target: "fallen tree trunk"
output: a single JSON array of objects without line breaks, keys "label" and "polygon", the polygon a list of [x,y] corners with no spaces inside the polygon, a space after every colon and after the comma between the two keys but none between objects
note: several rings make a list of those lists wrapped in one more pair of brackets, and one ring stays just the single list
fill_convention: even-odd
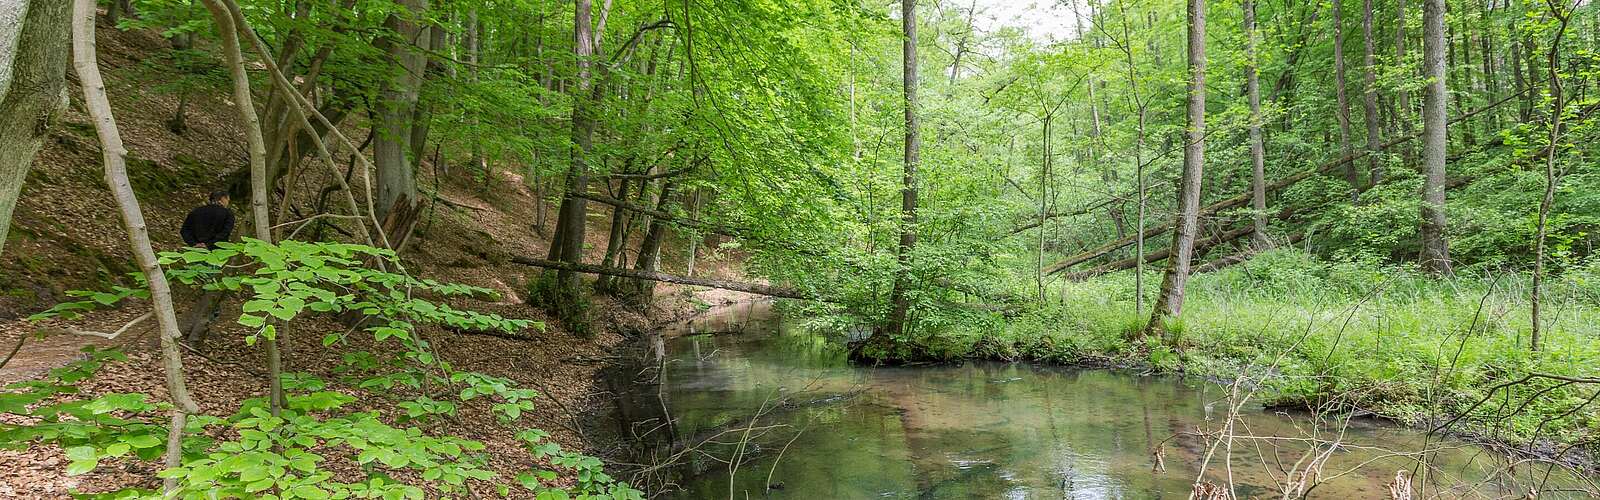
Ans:
[{"label": "fallen tree trunk", "polygon": [[[1317,175],[1327,172],[1351,162],[1364,158],[1370,154],[1367,150],[1361,150],[1278,180],[1266,186],[1267,192],[1275,192]],[[1133,244],[1137,240],[1136,235],[1131,235],[1081,253],[1063,259],[1045,269],[1045,274],[1056,274],[1068,268],[1100,257]],[[1251,194],[1246,193],[1213,203],[1202,208],[1199,215],[1203,218],[1215,214],[1221,211],[1243,206],[1251,200]],[[1520,94],[1513,94],[1471,112],[1463,114],[1450,120],[1451,125],[1487,111],[1513,99]],[[1421,136],[1421,132],[1414,133],[1392,139],[1380,145],[1378,150],[1386,150],[1397,145],[1413,140]],[[1148,228],[1144,233],[1145,240],[1160,235],[1172,229],[1171,221]]]},{"label": "fallen tree trunk", "polygon": [[580,263],[567,263],[529,257],[516,256],[510,261],[519,264],[555,270],[629,278],[723,289],[782,298],[828,301],[829,299],[820,296],[789,288],[764,284],[705,278],[693,278],[651,271],[612,268]]},{"label": "fallen tree trunk", "polygon": [[[1130,257],[1108,263],[1086,270],[1066,274],[1065,278],[1070,281],[1080,281],[1111,272],[1129,269],[1136,267],[1138,262],[1137,257]],[[1253,234],[1253,227],[1245,226],[1197,242],[1194,250],[1197,255],[1202,254],[1214,246]],[[1170,247],[1143,255],[1145,263],[1154,263],[1170,257]]]},{"label": "fallen tree trunk", "polygon": [[[1066,274],[1064,278],[1074,281],[1080,281],[1104,274],[1136,267],[1136,262],[1132,256],[1087,270]],[[1262,250],[1256,249],[1245,250],[1210,262],[1197,268],[1193,272],[1208,272],[1242,262],[1251,258]],[[1250,235],[1253,231],[1249,226],[1229,231],[1197,243],[1197,252]],[[1447,189],[1453,190],[1472,183],[1477,178],[1469,176],[1452,179],[1446,185]],[[1167,258],[1170,250],[1165,248],[1145,255],[1145,263],[1153,263]],[[1294,207],[1285,207],[1275,218],[1280,221],[1286,221],[1301,210]],[[1290,235],[1289,244],[1297,243],[1306,237],[1303,233]],[[1373,186],[1367,186],[1363,193]]]}]

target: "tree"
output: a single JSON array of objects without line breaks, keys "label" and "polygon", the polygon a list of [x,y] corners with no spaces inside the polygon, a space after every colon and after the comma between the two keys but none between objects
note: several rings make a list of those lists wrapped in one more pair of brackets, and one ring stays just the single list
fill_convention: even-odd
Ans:
[{"label": "tree", "polygon": [[1263,120],[1261,111],[1257,53],[1259,33],[1256,26],[1256,10],[1254,0],[1243,0],[1243,28],[1247,36],[1246,90],[1248,105],[1250,110],[1249,127],[1250,152],[1252,169],[1251,180],[1251,204],[1254,214],[1252,220],[1253,233],[1252,238],[1253,244],[1258,248],[1265,248],[1268,243],[1266,232],[1266,193],[1264,140],[1261,128]]},{"label": "tree", "polygon": [[1545,152],[1544,189],[1538,211],[1535,240],[1535,261],[1530,299],[1531,311],[1531,330],[1529,346],[1531,351],[1539,351],[1541,347],[1541,298],[1545,272],[1545,260],[1547,245],[1549,214],[1554,203],[1558,180],[1557,168],[1559,143],[1562,137],[1562,125],[1566,102],[1565,90],[1561,77],[1561,43],[1571,22],[1572,10],[1562,5],[1565,0],[1549,1],[1550,14],[1556,21],[1556,31],[1547,53],[1547,65],[1550,99],[1550,121]]},{"label": "tree", "polygon": [[[1336,116],[1338,124],[1340,152],[1341,156],[1349,156],[1352,150],[1350,143],[1351,128],[1350,119],[1350,108],[1346,92],[1347,83],[1344,56],[1343,4],[1342,0],[1333,0],[1332,9],[1332,21],[1334,34],[1333,59],[1335,74],[1334,86],[1337,108]],[[1345,176],[1350,189],[1352,201],[1357,197],[1361,186],[1358,172],[1354,163],[1346,163],[1345,168]]]},{"label": "tree", "polygon": [[69,3],[60,1],[26,0],[0,6],[0,251],[3,251],[13,213],[32,162],[52,123],[67,103],[64,93],[69,37]]},{"label": "tree", "polygon": [[1445,60],[1447,45],[1444,21],[1445,0],[1424,0],[1424,39],[1423,70],[1427,82],[1424,88],[1423,121],[1423,170],[1424,178],[1421,208],[1421,246],[1420,263],[1424,269],[1436,274],[1450,274],[1452,266],[1445,234],[1446,222],[1445,204],[1447,147],[1447,70]]},{"label": "tree", "polygon": [[1383,167],[1380,154],[1382,140],[1378,115],[1378,106],[1376,77],[1375,44],[1372,27],[1373,21],[1373,0],[1363,0],[1363,15],[1362,19],[1363,41],[1363,109],[1366,128],[1366,151],[1368,155],[1369,185],[1376,185],[1383,179]]},{"label": "tree", "polygon": [[[179,466],[182,459],[182,438],[188,414],[200,412],[199,407],[191,398],[186,385],[182,357],[177,343],[179,331],[170,287],[151,244],[142,210],[128,177],[126,166],[126,153],[98,67],[95,38],[96,1],[92,0],[74,0],[72,21],[74,65],[83,89],[85,106],[93,122],[101,148],[105,182],[111,189],[127,232],[130,248],[148,285],[155,316],[159,326],[159,338],[167,389],[174,403],[165,455],[165,464],[169,469]],[[176,478],[166,478],[163,483],[169,493],[176,488]]]},{"label": "tree", "polygon": [[886,330],[889,334],[902,335],[906,332],[906,323],[910,303],[907,292],[911,285],[911,256],[917,241],[917,169],[920,158],[920,140],[917,111],[917,28],[916,0],[902,0],[902,28],[904,38],[902,44],[902,83],[904,99],[904,114],[903,171],[901,193],[900,237],[896,250],[897,269],[890,297],[891,311]]},{"label": "tree", "polygon": [[1172,248],[1162,288],[1145,332],[1165,332],[1165,319],[1180,315],[1198,228],[1198,216],[1204,164],[1206,54],[1205,49],[1205,0],[1188,0],[1187,60],[1189,71],[1187,110],[1187,127],[1185,137],[1183,171],[1179,186],[1178,203]]},{"label": "tree", "polygon": [[415,170],[415,158],[410,157],[414,113],[418,100],[426,58],[422,50],[428,49],[426,31],[430,29],[420,21],[428,7],[428,0],[396,0],[401,10],[389,16],[385,24],[394,36],[379,39],[378,45],[393,62],[390,77],[381,90],[374,121],[374,159],[377,166],[377,185],[376,202],[377,216],[382,219],[400,203],[404,208],[417,201]]}]

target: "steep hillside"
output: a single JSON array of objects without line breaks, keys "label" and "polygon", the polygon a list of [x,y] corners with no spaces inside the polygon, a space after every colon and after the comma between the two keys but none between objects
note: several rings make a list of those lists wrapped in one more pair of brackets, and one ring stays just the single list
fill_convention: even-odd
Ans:
[{"label": "steep hillside", "polygon": [[[144,390],[165,398],[160,367],[153,352],[154,324],[145,323],[111,340],[65,333],[69,329],[109,331],[147,310],[148,303],[137,302],[71,322],[28,323],[19,319],[62,300],[69,289],[102,289],[112,283],[126,283],[133,268],[122,227],[100,175],[99,151],[73,81],[72,105],[31,169],[1,265],[0,342],[8,349],[26,335],[21,351],[0,372],[0,383],[26,379],[73,359],[85,344],[124,347],[131,361],[110,366],[84,387],[91,393]],[[130,153],[130,171],[159,251],[180,248],[178,229],[184,214],[246,164],[246,151],[223,84],[189,96],[186,132],[174,133],[166,124],[179,100],[151,83],[169,46],[153,32],[99,29],[101,62]],[[658,288],[655,306],[646,308],[597,297],[591,337],[576,337],[554,322],[520,333],[521,340],[432,329],[421,331],[443,358],[459,367],[510,378],[545,394],[528,424],[550,431],[556,441],[579,449],[584,445],[577,414],[598,403],[594,377],[620,342],[652,325],[699,311],[707,302],[731,300],[728,293],[703,293],[665,285]],[[523,301],[528,280],[539,271],[508,262],[511,255],[544,255],[548,242],[531,228],[537,201],[518,176],[506,174],[487,183],[427,175],[420,183],[450,202],[432,204],[404,258],[409,271],[418,276],[500,290],[499,301],[463,300],[453,304],[510,317],[546,321],[544,311]],[[230,322],[240,312],[237,299],[226,304],[205,345],[185,354],[191,389],[207,414],[230,413],[244,399],[265,394],[261,351],[242,342],[246,329]],[[79,477],[62,474],[67,463],[58,447],[38,447],[26,452],[0,451],[0,498],[58,498],[72,491],[96,492],[132,485],[157,486],[158,463],[142,462],[127,469],[105,466]],[[533,461],[484,405],[463,407],[458,417],[427,429],[488,442],[494,467],[513,477]],[[311,373],[328,380],[339,380],[340,352],[322,347],[319,335],[289,336],[285,341],[286,371]],[[344,328],[329,318],[296,322],[297,332],[332,331]],[[394,401],[368,397],[361,404],[392,411]],[[350,347],[382,354],[387,349],[368,340]],[[663,257],[670,268],[682,265],[671,244]],[[322,180],[305,176],[308,187],[300,193],[316,193]],[[179,309],[189,306],[195,294],[180,289]],[[604,232],[592,228],[591,241],[604,241]],[[348,125],[351,135],[364,134],[357,123]],[[601,249],[588,249],[598,261]]]}]

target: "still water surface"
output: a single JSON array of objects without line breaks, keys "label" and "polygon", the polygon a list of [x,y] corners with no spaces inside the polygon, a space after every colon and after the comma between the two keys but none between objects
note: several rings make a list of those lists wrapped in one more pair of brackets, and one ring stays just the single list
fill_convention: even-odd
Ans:
[{"label": "still water surface", "polygon": [[[675,498],[788,498],[811,499],[900,498],[1042,498],[1109,499],[1187,498],[1209,445],[1199,432],[1216,432],[1226,419],[1228,388],[1212,384],[1112,370],[1085,370],[983,362],[904,368],[865,368],[850,365],[839,342],[808,332],[759,303],[720,310],[665,331],[655,343],[650,363],[663,367],[649,396],[672,418],[671,439],[653,452],[658,458],[680,452]],[[1415,431],[1357,418],[1343,427],[1319,427],[1305,414],[1271,412],[1247,406],[1234,433],[1248,437],[1235,440],[1230,461],[1220,448],[1206,468],[1208,481],[1226,485],[1230,474],[1238,498],[1281,498],[1286,485],[1301,481],[1314,456],[1325,454],[1307,497],[1341,499],[1388,498],[1388,485],[1400,470],[1415,478],[1418,498],[1521,498],[1527,487],[1543,479],[1544,468],[1524,467],[1506,475],[1504,458],[1460,442],[1432,440]],[[1575,476],[1555,474],[1545,483],[1543,498],[1591,498],[1556,490],[1577,486]],[[1413,452],[1435,448],[1424,468]],[[1343,444],[1330,452],[1332,438]]]}]

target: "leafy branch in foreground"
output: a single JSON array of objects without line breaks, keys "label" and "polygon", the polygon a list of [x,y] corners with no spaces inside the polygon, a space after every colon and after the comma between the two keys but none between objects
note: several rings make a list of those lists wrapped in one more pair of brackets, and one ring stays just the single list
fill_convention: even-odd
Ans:
[{"label": "leafy branch in foreground", "polygon": [[[356,389],[336,390],[309,373],[279,374],[284,392],[281,409],[265,398],[248,399],[230,416],[197,415],[187,422],[181,463],[158,474],[176,482],[176,495],[182,498],[421,498],[426,495],[471,496],[470,482],[480,482],[504,496],[518,486],[541,498],[638,499],[643,494],[603,473],[603,462],[544,440],[549,435],[540,429],[515,427],[540,394],[505,378],[457,369],[435,355],[416,329],[427,324],[511,333],[543,324],[459,309],[424,298],[493,295],[488,289],[421,279],[375,268],[399,269],[392,251],[359,245],[287,241],[277,244],[250,239],[213,250],[193,249],[162,254],[162,262],[177,281],[210,289],[245,293],[239,324],[250,329],[245,342],[276,338],[308,315],[319,314],[345,319],[350,329],[322,337],[326,349],[345,344],[354,331],[366,331],[378,345],[398,346],[399,356],[347,351],[339,373],[372,372],[369,377],[351,380]],[[151,403],[147,394],[104,394],[91,399],[78,397],[77,383],[89,378],[109,360],[123,359],[119,352],[92,351],[89,359],[52,372],[50,380],[13,384],[0,398],[0,412],[18,416],[23,424],[0,424],[0,445],[19,450],[39,442],[66,447],[72,475],[93,471],[102,461],[134,456],[145,460],[160,456],[166,427],[156,422],[167,403]],[[553,469],[534,468],[510,480],[496,478],[483,442],[425,431],[435,418],[454,417],[459,407],[474,399],[488,401],[489,409],[523,441],[534,459],[548,462]],[[136,288],[83,294],[87,303],[61,308],[48,316],[68,315],[138,294]],[[392,399],[401,413],[387,416],[380,410],[346,410],[358,390],[370,390],[364,397]],[[130,489],[99,496],[121,498],[156,497],[158,492]],[[561,470],[576,480],[560,487]],[[355,467],[329,467],[330,461]]]}]

